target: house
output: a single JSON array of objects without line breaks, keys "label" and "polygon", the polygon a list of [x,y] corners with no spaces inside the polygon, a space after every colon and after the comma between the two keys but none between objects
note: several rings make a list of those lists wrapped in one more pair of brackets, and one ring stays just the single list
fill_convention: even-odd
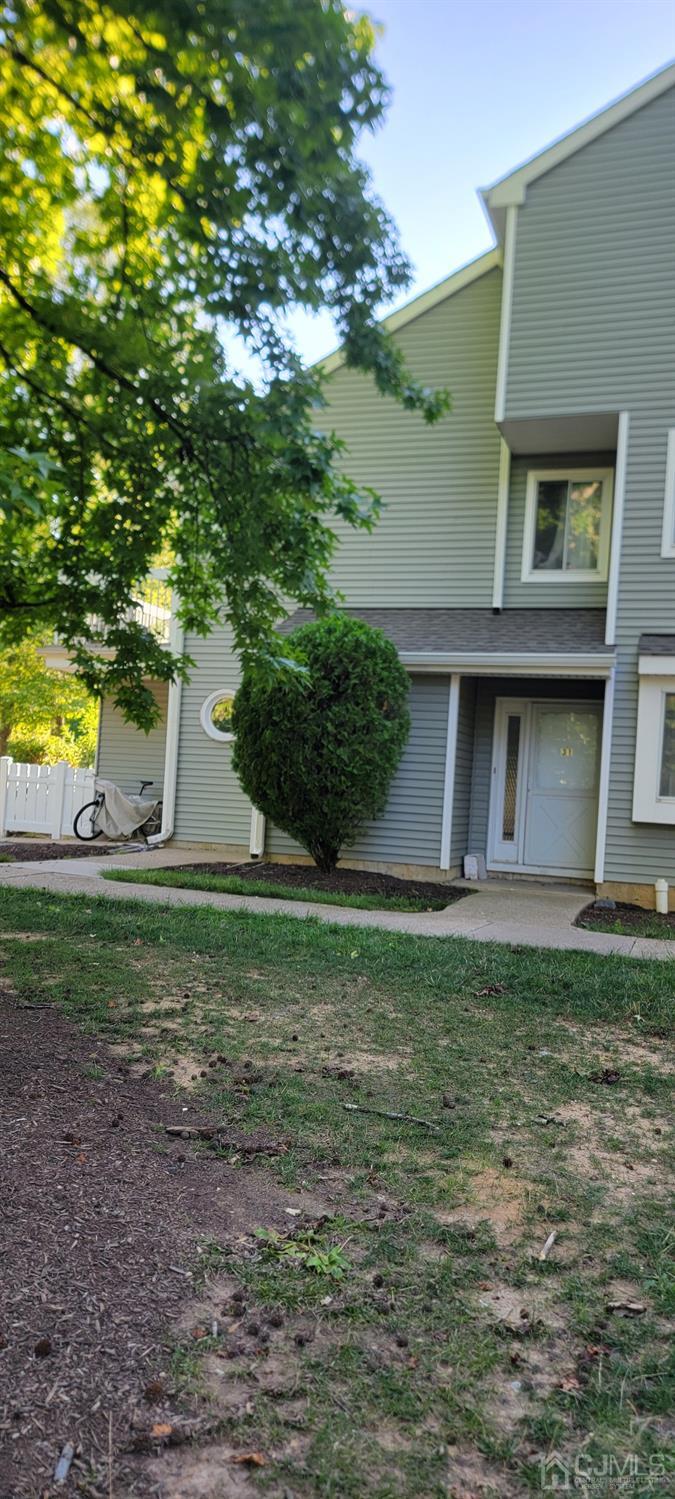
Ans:
[{"label": "house", "polygon": [[[349,611],[381,628],[394,641],[410,674],[412,732],[383,817],[366,828],[344,857],[351,863],[433,877],[461,872],[464,856],[474,854],[490,874],[594,881],[600,892],[653,905],[655,880],[675,881],[675,71],[671,65],[481,193],[496,247],[386,319],[416,377],[452,391],[453,411],[432,428],[377,393],[370,378],[347,368],[339,351],[324,362],[331,376],[326,421],[347,442],[347,466],[357,480],[375,487],[387,502],[381,522],[371,536],[342,527],[333,576]],[[177,842],[219,844],[226,856],[304,857],[289,837],[253,813],[232,771],[227,707],[238,682],[238,665],[226,626],[204,639],[184,642],[197,665],[188,685],[157,689],[163,721],[147,738],[127,725],[107,702],[101,716],[97,771],[131,790],[142,777],[163,782],[165,829]]]}]

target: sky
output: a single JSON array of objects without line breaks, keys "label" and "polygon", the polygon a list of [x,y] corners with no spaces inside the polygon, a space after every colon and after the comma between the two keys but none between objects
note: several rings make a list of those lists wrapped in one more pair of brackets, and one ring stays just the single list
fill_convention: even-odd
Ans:
[{"label": "sky", "polygon": [[[492,246],[492,237],[475,190],[490,184],[675,57],[675,0],[371,0],[362,6],[382,27],[376,55],[394,93],[388,113],[376,136],[363,136],[360,154],[371,170],[375,190],[398,224],[403,246],[414,265],[415,278],[405,302]],[[302,357],[310,363],[335,348],[336,339],[329,317],[311,318],[297,311],[289,323]]]}]

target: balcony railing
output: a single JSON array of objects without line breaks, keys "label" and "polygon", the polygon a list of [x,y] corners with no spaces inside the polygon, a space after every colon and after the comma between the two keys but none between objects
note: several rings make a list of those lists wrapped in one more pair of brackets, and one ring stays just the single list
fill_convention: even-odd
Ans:
[{"label": "balcony railing", "polygon": [[[168,645],[170,632],[171,612],[171,588],[166,580],[165,569],[153,570],[143,585],[139,588],[137,597],[125,613],[124,619],[137,621],[142,627],[153,633],[162,644]],[[106,625],[100,616],[90,616],[92,635],[96,636],[105,633]]]}]

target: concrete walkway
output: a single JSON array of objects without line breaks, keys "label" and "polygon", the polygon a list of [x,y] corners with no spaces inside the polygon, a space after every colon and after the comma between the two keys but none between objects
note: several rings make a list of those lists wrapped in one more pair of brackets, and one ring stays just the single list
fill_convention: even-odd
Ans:
[{"label": "concrete walkway", "polygon": [[225,911],[244,911],[301,918],[310,917],[343,926],[374,928],[437,937],[459,936],[472,940],[639,958],[675,959],[675,942],[586,931],[573,925],[575,918],[592,897],[587,887],[492,881],[470,885],[473,892],[440,912],[414,913],[364,910],[262,897],[239,896],[103,880],[102,873],[110,869],[157,868],[187,863],[213,862],[213,850],[169,849],[81,859],[0,864],[0,905],[2,886],[45,889],[55,893],[79,894],[179,906],[206,906]]}]

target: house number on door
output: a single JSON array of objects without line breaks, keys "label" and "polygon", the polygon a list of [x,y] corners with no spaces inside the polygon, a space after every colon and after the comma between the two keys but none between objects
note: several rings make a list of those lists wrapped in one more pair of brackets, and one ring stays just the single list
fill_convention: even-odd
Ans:
[{"label": "house number on door", "polygon": [[561,757],[570,758],[574,755],[574,750],[572,746],[562,746],[560,750]]}]

